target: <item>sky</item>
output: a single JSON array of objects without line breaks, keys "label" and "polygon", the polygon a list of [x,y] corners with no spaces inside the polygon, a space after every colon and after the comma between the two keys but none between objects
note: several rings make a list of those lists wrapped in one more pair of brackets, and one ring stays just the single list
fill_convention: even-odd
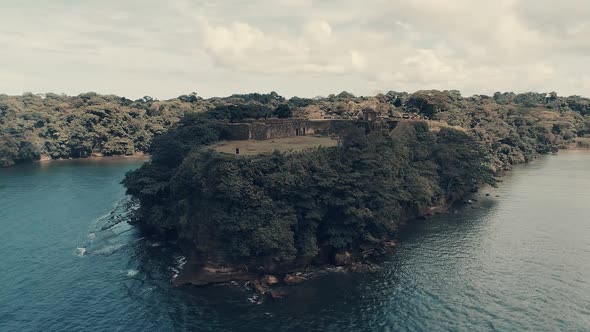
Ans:
[{"label": "sky", "polygon": [[0,0],[0,93],[11,94],[52,92],[73,95],[90,91],[136,98],[149,95],[162,100],[195,91],[202,97],[223,96],[238,93],[275,91],[284,96],[312,97],[348,91],[358,95],[371,95],[392,90],[411,92],[424,89],[458,89],[465,95],[492,94],[496,91],[535,92],[555,91],[562,95],[590,95],[590,1],[578,0],[326,0]]}]

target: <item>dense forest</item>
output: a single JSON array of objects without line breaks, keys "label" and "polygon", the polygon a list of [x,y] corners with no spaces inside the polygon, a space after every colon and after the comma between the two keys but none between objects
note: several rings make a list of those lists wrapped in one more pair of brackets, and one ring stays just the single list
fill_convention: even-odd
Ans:
[{"label": "dense forest", "polygon": [[[126,176],[124,183],[129,193],[141,203],[135,221],[146,229],[177,238],[196,255],[206,261],[223,263],[276,264],[293,262],[308,263],[314,260],[329,261],[337,252],[352,251],[393,238],[401,220],[426,214],[431,207],[449,205],[484,183],[494,184],[497,176],[513,165],[529,161],[539,155],[574,146],[590,147],[590,100],[576,96],[560,97],[555,94],[528,94],[497,93],[492,96],[462,97],[458,91],[419,91],[412,94],[392,92],[369,97],[357,97],[347,92],[320,98],[285,98],[275,93],[235,95],[229,97],[204,99],[194,93],[161,102],[148,96],[137,100],[88,93],[73,97],[53,94],[12,96],[0,95],[0,167],[42,159],[79,158],[94,155],[129,155],[138,152],[150,152],[152,160]],[[367,107],[387,117],[418,116],[421,120],[412,121],[393,130],[352,121],[332,128],[340,143],[337,147],[312,149],[307,151],[246,156],[225,155],[209,150],[207,146],[225,138],[223,122],[240,122],[248,119],[302,117],[312,119],[354,119],[358,112]]]},{"label": "dense forest", "polygon": [[138,220],[144,227],[177,237],[208,261],[266,264],[289,262],[295,259],[310,261],[321,253],[329,256],[340,250],[351,250],[365,244],[376,243],[393,237],[400,220],[423,213],[429,206],[446,203],[460,197],[480,183],[494,183],[493,172],[482,147],[466,132],[445,128],[434,134],[424,122],[416,122],[399,131],[380,129],[368,131],[351,123],[336,129],[341,141],[340,147],[315,149],[299,153],[282,153],[245,157],[221,154],[198,146],[207,144],[220,133],[207,122],[193,122],[187,126],[181,125],[178,131],[202,132],[206,138],[191,142],[192,150],[185,149],[186,140],[173,134],[154,142],[154,153],[160,144],[167,155],[173,146],[180,153],[187,153],[185,158],[162,158],[155,152],[153,161],[128,174],[124,182],[129,193],[140,200]]},{"label": "dense forest", "polygon": [[[523,121],[527,130],[538,131],[539,135],[547,134],[549,140],[555,139],[555,132],[567,131],[567,135],[557,134],[558,138],[564,136],[565,142],[551,142],[554,147],[578,137],[578,144],[590,145],[589,139],[582,138],[590,133],[590,100],[576,96],[568,97],[531,93],[526,94],[498,93],[491,97],[483,96],[463,97],[456,91],[420,91],[413,94],[394,92],[367,97],[356,97],[348,92],[312,99],[295,97],[287,99],[273,92],[266,94],[251,93],[220,98],[203,99],[194,93],[163,101],[148,96],[135,100],[116,96],[87,93],[76,96],[25,93],[21,96],[0,95],[0,167],[44,159],[82,158],[92,156],[131,155],[138,152],[148,152],[153,138],[160,135],[173,126],[186,114],[207,112],[208,117],[221,121],[241,121],[245,119],[274,117],[283,118],[292,116],[310,118],[354,118],[360,109],[371,108],[385,115],[399,116],[403,113],[415,112],[432,119],[436,119],[471,130],[483,141],[489,141],[494,137],[505,136],[505,140],[493,148],[509,149],[510,144],[505,144],[520,126],[516,121]],[[536,141],[524,142],[522,154],[515,150],[508,154],[511,159],[527,160],[534,155]]]},{"label": "dense forest", "polygon": [[[138,152],[147,152],[153,138],[163,133],[186,114],[210,111],[213,118],[235,121],[237,114],[251,118],[270,117],[270,116],[287,117],[291,115],[290,109],[284,98],[275,93],[265,94],[234,95],[226,98],[213,98],[205,100],[194,93],[165,101],[159,101],[147,96],[134,101],[121,97],[88,93],[72,97],[63,95],[26,93],[21,96],[0,95],[0,167],[44,159],[82,158],[92,156],[131,155]],[[237,113],[235,105],[240,105],[241,111]]]},{"label": "dense forest", "polygon": [[336,253],[355,251],[393,238],[402,220],[427,214],[432,207],[449,205],[485,183],[494,184],[497,176],[514,165],[583,141],[590,131],[590,104],[586,98],[565,98],[535,94],[497,94],[493,97],[479,96],[464,98],[454,91],[423,91],[412,94],[393,93],[367,98],[336,96],[314,100],[294,108],[295,115],[311,117],[319,111],[330,116],[351,117],[357,109],[376,103],[375,109],[385,112],[395,111],[417,113],[428,119],[408,122],[392,131],[378,126],[369,130],[359,122],[348,122],[333,129],[340,142],[338,147],[313,149],[302,152],[264,154],[255,156],[239,156],[219,154],[206,146],[224,137],[217,117],[206,113],[188,115],[166,133],[155,138],[151,147],[152,161],[127,175],[124,183],[129,193],[141,202],[136,221],[144,228],[179,239],[193,254],[207,262],[234,263],[265,267],[316,262],[330,262]]}]

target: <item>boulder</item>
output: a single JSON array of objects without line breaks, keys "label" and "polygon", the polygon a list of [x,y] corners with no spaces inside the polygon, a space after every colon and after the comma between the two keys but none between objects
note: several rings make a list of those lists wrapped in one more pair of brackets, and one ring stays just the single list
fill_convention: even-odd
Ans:
[{"label": "boulder", "polygon": [[262,280],[263,283],[267,285],[271,286],[275,285],[279,283],[279,281],[275,276],[271,275],[265,275],[263,279]]},{"label": "boulder", "polygon": [[284,279],[283,281],[284,281],[286,285],[295,285],[303,282],[307,280],[304,277],[295,275],[296,274],[287,274]]},{"label": "boulder", "polygon": [[206,272],[215,274],[220,273],[218,274],[229,273],[234,272],[232,268],[228,267],[210,265],[203,267],[203,269]]},{"label": "boulder", "polygon": [[340,252],[335,254],[334,259],[335,265],[340,266],[346,265],[350,265],[352,262],[352,257],[350,253],[346,251],[342,252]]},{"label": "boulder", "polygon": [[396,246],[397,245],[395,241],[390,240],[386,240],[382,242],[382,245],[387,248],[392,248]]},{"label": "boulder", "polygon": [[259,282],[258,281],[254,283],[254,288],[256,292],[260,294],[264,294],[268,292],[268,289],[263,285]]}]

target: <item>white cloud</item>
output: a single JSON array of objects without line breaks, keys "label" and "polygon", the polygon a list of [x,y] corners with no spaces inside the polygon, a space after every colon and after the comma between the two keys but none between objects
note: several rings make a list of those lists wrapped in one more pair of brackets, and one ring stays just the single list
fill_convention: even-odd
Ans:
[{"label": "white cloud", "polygon": [[209,54],[215,63],[223,67],[242,72],[249,72],[269,74],[302,73],[333,74],[344,74],[355,68],[363,65],[364,60],[358,52],[354,51],[352,61],[348,55],[351,51],[339,55],[338,48],[332,50],[332,29],[326,21],[314,21],[306,23],[301,34],[286,35],[282,33],[273,31],[265,32],[258,28],[243,22],[233,22],[226,26],[215,26],[205,19],[201,19],[201,36],[204,48]]},{"label": "white cloud", "polygon": [[90,90],[136,97],[149,94],[159,97],[170,97],[195,90],[206,96],[231,94],[235,92],[275,90],[282,94],[311,96],[344,90],[362,94],[393,89],[411,91],[424,88],[459,89],[466,93],[492,93],[497,90],[555,90],[561,93],[590,95],[589,79],[584,67],[590,62],[590,23],[590,2],[575,0],[500,0],[496,1],[474,0],[366,0],[361,2],[350,0],[269,0],[231,1],[177,0],[164,3],[156,0],[104,1],[99,2],[39,2],[35,8],[15,1],[0,12],[0,76],[0,92],[20,93],[24,91],[77,93]]},{"label": "white cloud", "polygon": [[313,21],[306,24],[305,29],[305,33],[306,37],[316,42],[323,42],[328,40],[331,36],[332,32],[332,28],[328,22],[321,20]]},{"label": "white cloud", "polygon": [[367,61],[365,57],[358,51],[356,50],[352,50],[351,53],[351,61],[353,68],[359,69],[363,69],[367,67]]}]

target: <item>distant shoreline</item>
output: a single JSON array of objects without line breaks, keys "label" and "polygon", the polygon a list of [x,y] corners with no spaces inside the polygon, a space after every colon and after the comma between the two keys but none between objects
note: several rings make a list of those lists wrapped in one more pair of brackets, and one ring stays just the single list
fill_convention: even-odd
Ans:
[{"label": "distant shoreline", "polygon": [[568,151],[590,151],[590,147],[586,147],[580,146],[573,144],[564,149],[560,149],[559,152]]},{"label": "distant shoreline", "polygon": [[[88,157],[76,158],[66,158],[52,159],[48,156],[44,155],[38,160],[34,161],[34,163],[41,164],[56,163],[54,162],[75,161],[101,162],[123,160],[143,160],[148,161],[151,157],[151,155],[143,152],[137,152],[131,155],[116,155],[106,156],[98,154],[94,154]],[[575,143],[563,148],[558,151],[561,152],[590,152],[590,147],[586,147],[580,146]]]},{"label": "distant shoreline", "polygon": [[105,156],[97,154],[94,154],[88,157],[76,158],[68,158],[52,159],[48,156],[41,156],[41,158],[34,162],[41,164],[68,161],[91,161],[98,162],[105,161],[128,160],[148,160],[152,157],[150,155],[142,152],[137,152],[131,155],[119,155]]}]

